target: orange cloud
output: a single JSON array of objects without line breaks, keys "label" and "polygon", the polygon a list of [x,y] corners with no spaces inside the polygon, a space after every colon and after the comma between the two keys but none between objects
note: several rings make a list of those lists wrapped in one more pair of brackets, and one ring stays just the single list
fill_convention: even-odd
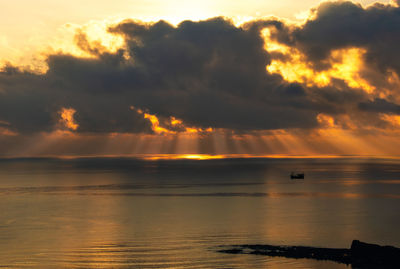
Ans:
[{"label": "orange cloud", "polygon": [[375,90],[374,86],[369,84],[360,74],[364,66],[363,57],[367,50],[356,47],[336,50],[332,51],[327,62],[331,67],[326,70],[315,70],[307,61],[305,55],[300,52],[297,48],[288,46],[275,41],[270,38],[271,34],[271,30],[267,28],[262,31],[265,42],[265,49],[269,52],[274,53],[279,53],[285,55],[285,60],[277,59],[273,59],[270,64],[266,68],[268,72],[279,74],[288,82],[294,82],[303,83],[309,86],[313,86],[324,87],[330,85],[334,79],[339,79],[344,81],[350,88],[360,88],[371,94]]},{"label": "orange cloud", "polygon": [[400,116],[398,115],[394,115],[382,114],[381,113],[380,118],[388,123],[392,126],[396,128],[400,128]]},{"label": "orange cloud", "polygon": [[175,117],[171,117],[171,125],[175,126],[176,125],[182,124],[182,120],[176,119]]},{"label": "orange cloud", "polygon": [[168,130],[168,129],[161,127],[158,119],[155,115],[147,114],[149,113],[144,113],[144,118],[150,120],[150,121],[152,125],[152,129],[155,133],[160,134],[164,133],[169,134],[176,133],[176,132]]},{"label": "orange cloud", "polygon": [[60,117],[60,122],[62,125],[63,126],[67,128],[67,129],[74,130],[74,131],[78,129],[79,125],[75,122],[74,115],[76,112],[76,110],[72,108],[62,108],[59,114],[61,118]]},{"label": "orange cloud", "polygon": [[149,120],[150,121],[152,126],[151,127],[153,131],[157,134],[177,134],[177,130],[170,129],[167,127],[181,127],[182,131],[181,133],[191,134],[202,133],[209,133],[213,132],[213,129],[209,127],[210,128],[203,128],[191,127],[185,126],[185,125],[181,119],[177,119],[176,117],[172,116],[165,122],[164,126],[161,126],[159,118],[155,115],[148,113],[147,113],[140,109],[136,109],[133,105],[129,108],[132,110],[136,110],[139,114],[143,114],[144,118]]}]

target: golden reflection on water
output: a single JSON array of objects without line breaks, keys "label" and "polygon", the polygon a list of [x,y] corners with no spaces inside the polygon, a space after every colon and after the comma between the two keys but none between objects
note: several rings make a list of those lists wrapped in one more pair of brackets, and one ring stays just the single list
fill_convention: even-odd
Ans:
[{"label": "golden reflection on water", "polygon": [[368,184],[400,184],[400,180],[344,180],[340,182],[340,183],[347,186],[361,185]]},{"label": "golden reflection on water", "polygon": [[[298,260],[246,255],[218,254],[213,248],[220,245],[251,243],[340,247],[348,247],[353,238],[373,242],[399,242],[397,225],[400,194],[398,190],[399,180],[395,178],[399,166],[391,161],[376,166],[372,173],[367,173],[371,178],[364,178],[370,166],[366,160],[312,160],[299,158],[294,160],[239,160],[202,162],[188,161],[145,162],[134,160],[56,160],[62,169],[57,170],[50,160],[0,163],[0,243],[0,266],[19,268],[186,268],[346,268],[341,265],[308,260]],[[297,166],[308,168],[305,180],[290,180],[288,171]],[[214,156],[183,155],[176,159],[208,160]],[[377,184],[378,188],[365,182]]]}]

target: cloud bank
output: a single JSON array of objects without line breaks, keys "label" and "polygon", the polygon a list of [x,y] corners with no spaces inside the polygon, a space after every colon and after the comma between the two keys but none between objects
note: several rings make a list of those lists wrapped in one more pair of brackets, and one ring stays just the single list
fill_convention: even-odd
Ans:
[{"label": "cloud bank", "polygon": [[[4,67],[0,74],[0,127],[14,133],[29,134],[65,129],[78,133],[155,133],[154,124],[146,114],[156,116],[161,128],[178,132],[188,130],[171,125],[172,117],[178,119],[186,126],[202,129],[224,129],[243,133],[264,130],[310,130],[324,127],[325,122],[320,116],[328,117],[342,128],[356,128],[360,130],[375,128],[385,129],[387,125],[396,123],[387,119],[400,114],[400,103],[398,78],[400,74],[400,54],[397,47],[400,42],[400,10],[397,6],[377,4],[366,8],[351,2],[325,2],[313,10],[313,16],[302,25],[293,25],[282,20],[273,19],[248,22],[241,26],[236,26],[228,19],[220,17],[197,22],[185,21],[176,26],[164,21],[149,23],[127,20],[109,27],[109,32],[123,37],[126,45],[114,53],[110,52],[99,43],[88,41],[84,32],[78,32],[76,36],[77,46],[93,57],[85,58],[62,54],[49,55],[47,60],[48,68],[47,73],[39,74],[25,71],[11,65]],[[268,50],[268,44],[279,44],[301,55],[303,64],[318,73],[333,67],[332,52],[354,48],[362,50],[362,66],[358,69],[359,75],[373,90],[367,91],[357,84],[353,85],[340,77],[333,79],[323,85],[287,80],[282,74],[268,71],[267,67],[277,60],[281,63],[290,62],[290,52]],[[266,28],[271,32],[267,39],[263,34]]]}]

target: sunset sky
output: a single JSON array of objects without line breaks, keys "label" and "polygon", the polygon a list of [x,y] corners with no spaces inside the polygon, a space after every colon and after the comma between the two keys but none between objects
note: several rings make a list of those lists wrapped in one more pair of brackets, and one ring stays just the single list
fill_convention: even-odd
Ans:
[{"label": "sunset sky", "polygon": [[156,157],[181,156],[197,158],[204,156],[326,156],[349,155],[399,157],[400,141],[400,1],[254,1],[187,1],[135,0],[89,1],[18,0],[0,2],[0,157],[73,156],[141,156],[146,153]]}]

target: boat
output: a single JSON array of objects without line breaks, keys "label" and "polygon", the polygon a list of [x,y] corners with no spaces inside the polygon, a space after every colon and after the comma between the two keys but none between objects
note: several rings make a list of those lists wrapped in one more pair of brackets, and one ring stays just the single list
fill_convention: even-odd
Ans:
[{"label": "boat", "polygon": [[304,172],[291,172],[290,177],[292,179],[304,179]]}]

